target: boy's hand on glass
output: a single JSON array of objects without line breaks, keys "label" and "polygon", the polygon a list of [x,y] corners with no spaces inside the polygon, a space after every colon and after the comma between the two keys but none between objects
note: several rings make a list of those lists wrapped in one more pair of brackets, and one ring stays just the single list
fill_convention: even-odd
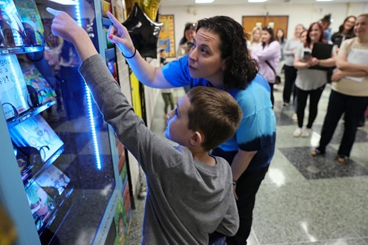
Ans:
[{"label": "boy's hand on glass", "polygon": [[131,39],[128,31],[112,14],[108,11],[107,10],[107,14],[112,23],[109,28],[107,35],[108,35],[108,40],[112,43],[116,44],[118,48],[123,54],[123,55],[128,57],[132,56],[135,52],[135,49],[133,43]]},{"label": "boy's hand on glass", "polygon": [[74,40],[78,39],[78,34],[83,28],[78,25],[78,23],[65,12],[53,9],[47,6],[46,11],[55,16],[54,17],[51,27],[52,33],[56,36],[58,36],[70,42],[73,42],[73,38]]}]

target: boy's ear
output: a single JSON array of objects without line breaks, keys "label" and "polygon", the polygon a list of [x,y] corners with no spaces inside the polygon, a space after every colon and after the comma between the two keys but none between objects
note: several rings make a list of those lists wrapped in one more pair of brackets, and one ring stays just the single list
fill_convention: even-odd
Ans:
[{"label": "boy's ear", "polygon": [[197,131],[195,131],[193,135],[190,138],[190,144],[193,146],[201,146],[201,145],[204,141],[204,135]]}]

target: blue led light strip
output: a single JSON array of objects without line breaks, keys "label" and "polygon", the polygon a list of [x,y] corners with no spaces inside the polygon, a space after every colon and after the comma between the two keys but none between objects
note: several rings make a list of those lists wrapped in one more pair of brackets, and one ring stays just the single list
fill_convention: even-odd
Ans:
[{"label": "blue led light strip", "polygon": [[[92,102],[91,93],[86,83],[85,85],[85,89],[87,101],[88,114],[90,121],[91,130],[92,134],[92,138],[95,152],[96,163],[99,170],[101,169],[101,162],[100,155],[97,138],[95,122],[93,114],[93,107]],[[76,16],[76,20],[80,27],[81,25],[82,27],[81,16],[80,11],[79,0],[75,0],[77,4],[75,8]]]}]

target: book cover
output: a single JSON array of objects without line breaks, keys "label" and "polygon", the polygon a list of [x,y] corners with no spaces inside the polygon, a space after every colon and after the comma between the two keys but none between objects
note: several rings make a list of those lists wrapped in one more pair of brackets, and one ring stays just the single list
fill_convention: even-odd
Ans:
[{"label": "book cover", "polygon": [[[123,186],[123,192],[122,194],[123,198],[123,202],[125,206],[125,209],[127,213],[128,214],[129,214],[129,210],[131,209],[131,202],[130,195],[129,184],[127,180],[126,180],[125,184]],[[127,214],[127,221],[126,223],[128,224],[130,220],[130,216],[128,215]]]},{"label": "book cover", "polygon": [[39,71],[35,66],[35,65],[29,62],[26,62],[20,59],[19,61],[20,65],[26,84],[32,86],[37,91],[38,97],[38,102],[41,104],[51,101],[56,97],[56,93],[55,92],[44,77],[43,77]]},{"label": "book cover", "polygon": [[27,102],[28,93],[25,81],[18,61],[16,55],[0,55],[0,101],[2,105],[6,119],[16,116],[15,109],[18,114],[23,113],[29,109],[29,106]]},{"label": "book cover", "polygon": [[28,158],[19,150],[15,147],[13,146],[14,153],[16,157],[20,173],[21,173],[22,179],[23,181],[33,174],[32,173],[31,171],[33,167],[33,165],[31,165]]},{"label": "book cover", "polygon": [[24,45],[24,28],[20,17],[14,4],[12,0],[0,0],[0,25],[2,32],[3,36],[1,45],[7,47],[20,47]]},{"label": "book cover", "polygon": [[31,45],[42,45],[44,42],[43,36],[44,34],[44,30],[42,22],[39,14],[38,9],[34,0],[14,0],[14,3],[22,21],[22,23],[24,27],[27,38],[28,44]]},{"label": "book cover", "polygon": [[34,218],[37,230],[38,231],[47,224],[47,221],[55,207],[54,201],[47,194],[36,182],[33,182],[27,189],[26,187],[26,192],[28,201],[33,217]]},{"label": "book cover", "polygon": [[62,141],[49,125],[47,123],[42,116],[38,114],[20,123],[14,127],[10,129],[10,134],[13,141],[18,147],[25,146],[30,146],[36,148],[40,151],[41,158],[45,162],[65,144]]},{"label": "book cover", "polygon": [[125,237],[126,238],[127,237],[127,233],[128,227],[126,221],[127,223],[126,216],[126,212],[124,204],[123,205],[122,200],[120,196],[117,205],[117,207],[115,213],[114,218],[116,233],[115,242],[114,240],[114,245],[125,245],[126,243]]},{"label": "book cover", "polygon": [[56,189],[58,189],[57,190],[60,196],[62,194],[70,181],[70,178],[66,175],[59,169],[53,165],[52,165],[42,173],[36,180],[37,184],[43,188],[48,187],[50,187]]}]

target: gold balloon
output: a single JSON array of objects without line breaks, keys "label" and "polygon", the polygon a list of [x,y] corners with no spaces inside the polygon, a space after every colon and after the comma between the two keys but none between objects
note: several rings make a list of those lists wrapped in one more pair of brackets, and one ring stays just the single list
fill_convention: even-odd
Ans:
[{"label": "gold balloon", "polygon": [[135,3],[137,3],[139,7],[143,10],[143,0],[125,0],[125,8],[126,8],[125,12],[126,16],[125,14],[125,18],[126,20],[132,10],[134,6]]},{"label": "gold balloon", "polygon": [[17,236],[17,232],[16,231],[13,223],[10,218],[10,217],[6,212],[0,204],[0,221],[1,219],[0,228],[0,245],[10,245],[14,244]]},{"label": "gold balloon", "polygon": [[143,3],[143,9],[142,9],[145,14],[153,21],[157,20],[156,19],[157,14],[161,0],[144,0]]},{"label": "gold balloon", "polygon": [[132,5],[133,7],[135,3],[137,3],[139,7],[143,10],[143,0],[132,0]]}]

